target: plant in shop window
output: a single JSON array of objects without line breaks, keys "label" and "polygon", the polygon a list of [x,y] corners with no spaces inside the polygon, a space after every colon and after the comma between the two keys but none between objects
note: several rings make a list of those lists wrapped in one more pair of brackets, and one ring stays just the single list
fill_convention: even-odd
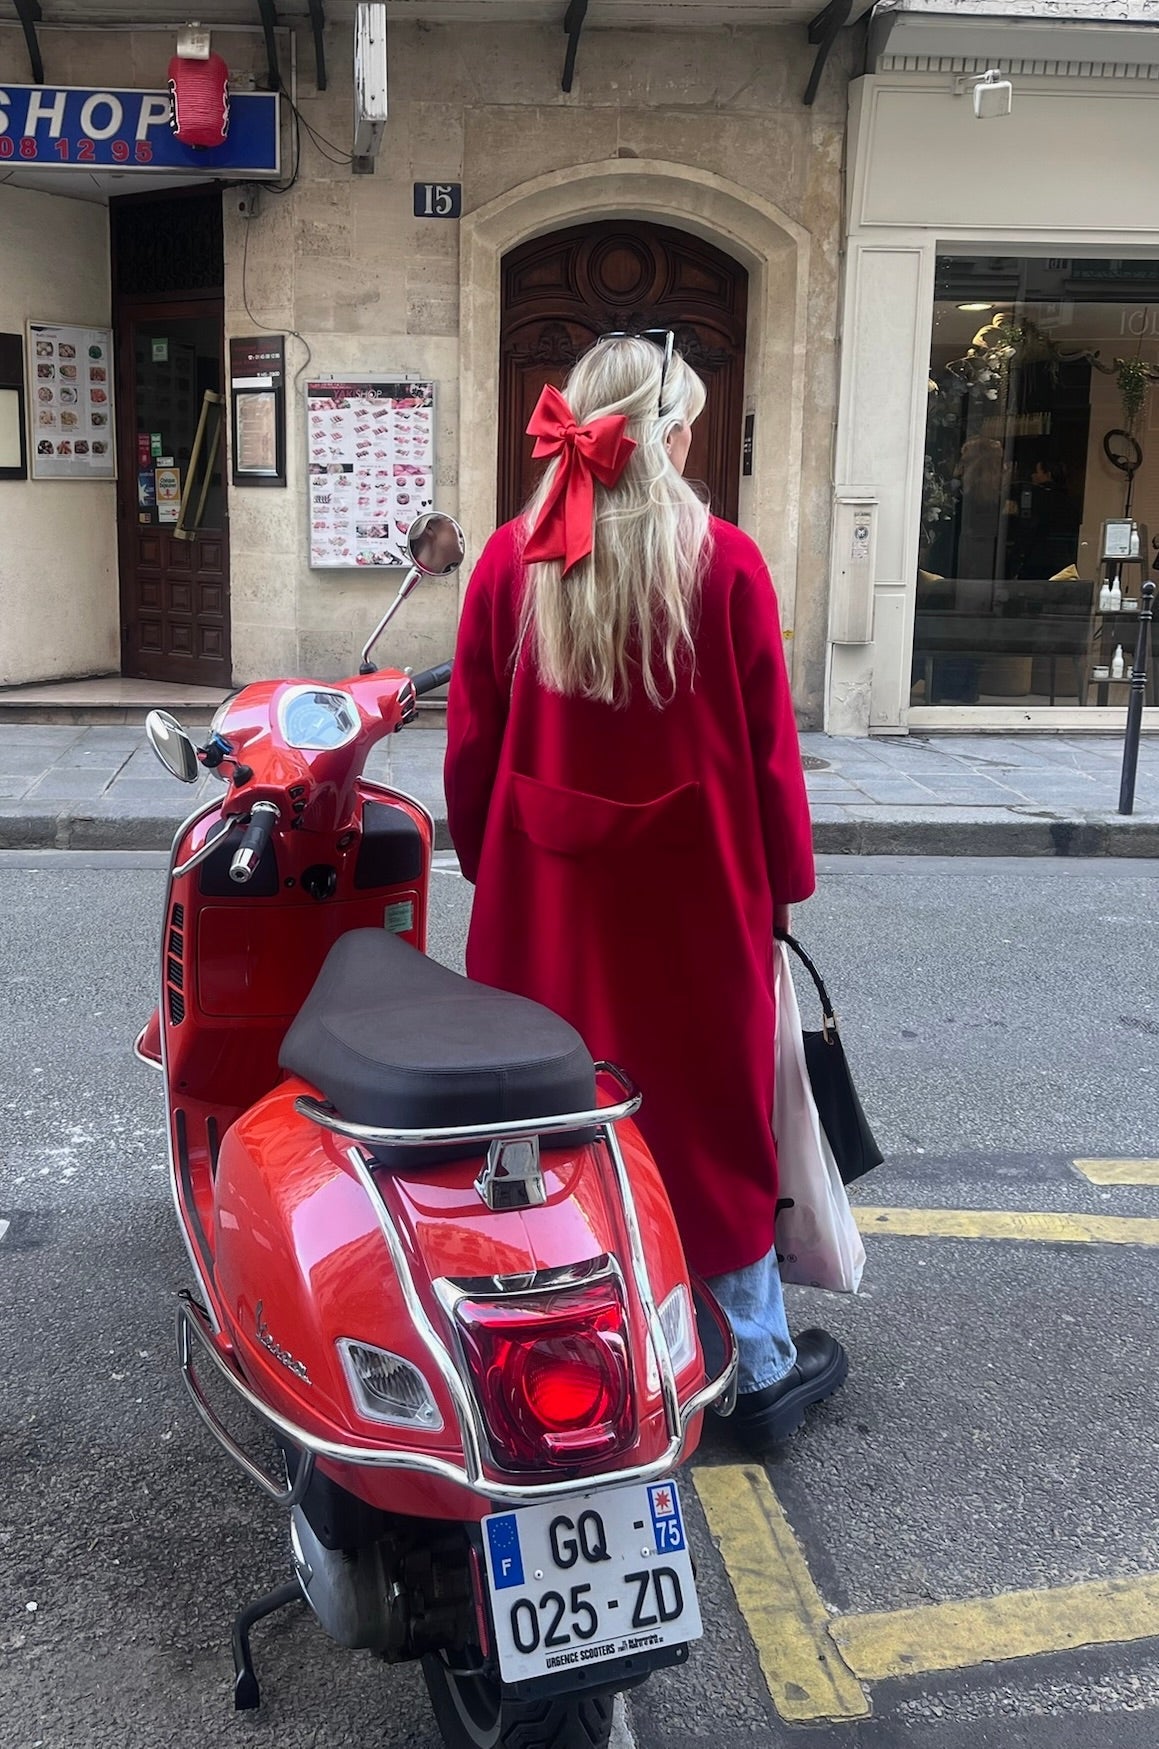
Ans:
[{"label": "plant in shop window", "polygon": [[1154,367],[1149,365],[1139,358],[1124,360],[1119,358],[1113,362],[1126,431],[1130,437],[1134,435],[1151,388],[1159,377]]}]

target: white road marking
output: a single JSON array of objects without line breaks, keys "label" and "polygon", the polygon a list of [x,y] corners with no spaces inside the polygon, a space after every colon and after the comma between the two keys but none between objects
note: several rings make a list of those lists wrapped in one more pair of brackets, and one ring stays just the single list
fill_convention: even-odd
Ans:
[{"label": "white road marking", "polygon": [[1,1242],[8,1231],[11,1224],[9,1220],[0,1218],[0,1240]]}]

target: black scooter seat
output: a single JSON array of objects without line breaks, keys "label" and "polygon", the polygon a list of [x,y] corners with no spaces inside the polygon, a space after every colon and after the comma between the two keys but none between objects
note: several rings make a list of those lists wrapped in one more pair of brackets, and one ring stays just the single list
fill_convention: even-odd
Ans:
[{"label": "black scooter seat", "polygon": [[[565,1020],[533,1001],[462,978],[386,930],[360,929],[345,933],[331,949],[307,999],[285,1037],[279,1058],[282,1067],[313,1084],[345,1120],[381,1129],[425,1129],[498,1123],[590,1111],[596,1107],[594,1062],[577,1032]],[[383,1163],[420,1165],[485,1152],[480,1143],[445,1149],[375,1149]]]}]

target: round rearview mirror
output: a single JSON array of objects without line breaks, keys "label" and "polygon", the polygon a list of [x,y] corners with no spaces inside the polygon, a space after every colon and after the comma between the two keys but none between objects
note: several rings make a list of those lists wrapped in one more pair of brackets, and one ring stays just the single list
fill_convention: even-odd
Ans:
[{"label": "round rearview mirror", "polygon": [[157,757],[174,776],[186,783],[195,783],[199,775],[199,764],[195,748],[190,738],[173,716],[162,710],[153,710],[147,714],[145,722],[146,735]]},{"label": "round rearview mirror", "polygon": [[407,533],[407,546],[413,566],[425,576],[442,576],[455,572],[463,561],[465,554],[465,542],[462,528],[453,518],[437,511],[430,511],[421,516],[412,523]]}]

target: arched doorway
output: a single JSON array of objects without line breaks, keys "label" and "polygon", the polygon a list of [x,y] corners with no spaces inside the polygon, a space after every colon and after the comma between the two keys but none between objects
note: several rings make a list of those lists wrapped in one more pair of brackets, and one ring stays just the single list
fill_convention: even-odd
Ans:
[{"label": "arched doorway", "polygon": [[706,381],[709,402],[695,428],[687,475],[706,484],[715,513],[737,520],[744,388],[748,274],[741,264],[696,235],[639,220],[592,223],[535,237],[503,257],[500,347],[500,418],[497,497],[500,521],[514,517],[530,495],[538,470],[525,431],[534,404],[545,382],[560,387],[576,358],[599,334],[618,329],[673,328],[679,349]]}]

